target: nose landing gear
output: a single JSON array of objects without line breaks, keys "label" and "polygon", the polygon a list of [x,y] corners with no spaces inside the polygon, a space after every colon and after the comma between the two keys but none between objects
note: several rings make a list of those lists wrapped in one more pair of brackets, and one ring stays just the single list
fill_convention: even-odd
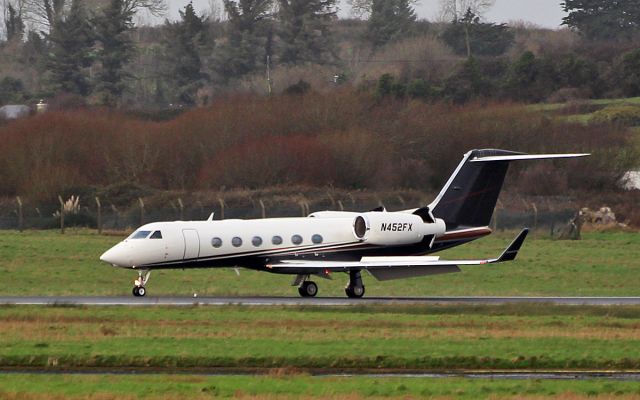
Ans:
[{"label": "nose landing gear", "polygon": [[145,286],[148,281],[150,277],[150,271],[139,271],[138,274],[139,274],[138,278],[134,282],[134,286],[132,292],[135,297],[144,297],[146,294],[146,290]]}]

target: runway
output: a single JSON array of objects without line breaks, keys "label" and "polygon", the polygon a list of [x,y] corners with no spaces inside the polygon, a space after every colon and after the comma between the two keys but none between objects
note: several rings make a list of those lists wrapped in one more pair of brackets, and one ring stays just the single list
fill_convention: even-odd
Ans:
[{"label": "runway", "polygon": [[355,299],[332,297],[304,298],[298,297],[157,297],[152,296],[140,298],[129,296],[114,297],[102,296],[27,296],[23,297],[13,296],[1,296],[0,305],[40,305],[111,306],[188,306],[199,305],[222,306],[234,305],[253,306],[316,306],[325,307],[332,306],[341,307],[371,305],[432,305],[455,304],[478,305],[528,304],[579,305],[606,306],[633,305],[640,305],[640,297],[480,297],[476,296],[470,297],[387,297]]}]

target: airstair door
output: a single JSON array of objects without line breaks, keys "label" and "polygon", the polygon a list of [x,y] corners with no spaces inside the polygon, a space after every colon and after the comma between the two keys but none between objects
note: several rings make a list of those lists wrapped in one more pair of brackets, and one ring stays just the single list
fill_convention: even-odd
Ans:
[{"label": "airstair door", "polygon": [[196,230],[183,230],[184,244],[185,244],[184,253],[184,259],[193,259],[199,256],[200,247],[200,243],[199,236]]}]

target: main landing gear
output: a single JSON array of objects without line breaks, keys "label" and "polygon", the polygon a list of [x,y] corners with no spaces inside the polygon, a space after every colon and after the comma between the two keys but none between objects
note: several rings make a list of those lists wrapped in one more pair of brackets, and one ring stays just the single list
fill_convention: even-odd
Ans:
[{"label": "main landing gear", "polygon": [[298,274],[292,283],[292,286],[298,286],[298,291],[301,297],[315,297],[318,292],[318,287],[316,283],[312,281],[308,280],[310,275]]},{"label": "main landing gear", "polygon": [[146,290],[145,286],[149,279],[150,275],[150,271],[139,271],[138,274],[139,274],[138,278],[134,282],[134,286],[132,292],[135,297],[144,297],[146,294]]},{"label": "main landing gear", "polygon": [[346,295],[350,298],[362,298],[365,293],[365,288],[362,281],[361,274],[359,270],[353,270],[348,272],[350,278],[345,290]]},{"label": "main landing gear", "polygon": [[298,290],[299,294],[303,297],[315,297],[318,291],[318,288],[316,283],[312,281],[304,281],[298,288]]},{"label": "main landing gear", "polygon": [[[360,270],[355,270],[353,271],[349,271],[349,281],[345,289],[346,295],[350,298],[362,298],[365,293],[365,288],[362,281]],[[309,275],[297,275],[292,284],[294,286],[298,286],[298,291],[301,297],[315,297],[318,292],[318,287],[316,283],[309,280]]]}]

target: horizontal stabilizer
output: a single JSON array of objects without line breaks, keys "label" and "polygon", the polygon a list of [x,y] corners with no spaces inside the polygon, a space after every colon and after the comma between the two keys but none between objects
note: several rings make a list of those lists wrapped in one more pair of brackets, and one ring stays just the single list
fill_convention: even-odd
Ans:
[{"label": "horizontal stabilizer", "polygon": [[584,157],[591,155],[588,153],[576,153],[574,154],[525,154],[507,155],[479,157],[475,157],[470,160],[470,162],[481,162],[504,161],[519,161],[526,160],[549,159],[573,158]]}]

